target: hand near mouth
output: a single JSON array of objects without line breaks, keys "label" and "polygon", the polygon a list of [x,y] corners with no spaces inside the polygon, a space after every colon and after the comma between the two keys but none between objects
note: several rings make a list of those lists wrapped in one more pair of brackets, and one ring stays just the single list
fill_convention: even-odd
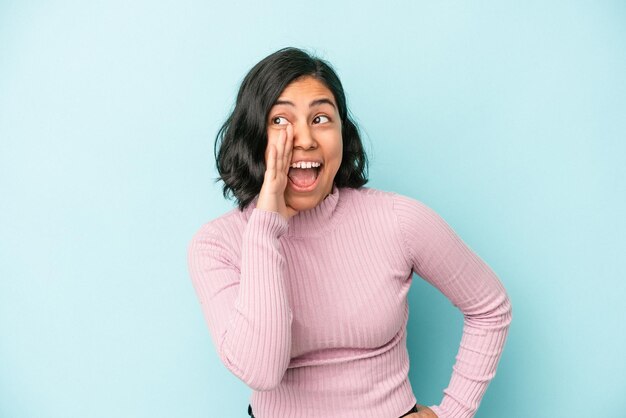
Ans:
[{"label": "hand near mouth", "polygon": [[278,212],[287,220],[299,212],[285,203],[285,191],[289,180],[288,175],[292,156],[293,144],[293,126],[289,123],[285,129],[279,129],[277,136],[268,135],[268,143],[266,153],[266,169],[263,183],[256,206],[256,207],[264,210]]}]

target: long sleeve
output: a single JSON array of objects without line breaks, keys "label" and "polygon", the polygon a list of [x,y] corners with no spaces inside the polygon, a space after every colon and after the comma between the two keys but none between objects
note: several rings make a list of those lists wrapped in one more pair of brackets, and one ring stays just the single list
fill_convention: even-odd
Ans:
[{"label": "long sleeve", "polygon": [[414,272],[441,291],[464,315],[463,333],[449,385],[444,391],[442,403],[429,407],[441,418],[470,418],[474,416],[489,384],[495,373],[505,342],[512,317],[512,305],[503,286],[496,275],[483,260],[468,247],[445,221],[432,209],[419,201],[400,194],[394,194],[394,208],[404,243],[407,260],[412,266]]},{"label": "long sleeve", "polygon": [[279,238],[287,231],[288,223],[279,213],[254,208],[243,232],[241,246],[240,260],[235,260],[234,250],[228,247],[226,239],[209,223],[199,230],[188,245],[188,266],[190,275],[212,338],[222,361],[228,369],[251,388],[260,391],[272,390],[280,383],[289,364],[291,351],[291,327],[293,316],[288,300],[284,280],[285,259],[280,249]]}]

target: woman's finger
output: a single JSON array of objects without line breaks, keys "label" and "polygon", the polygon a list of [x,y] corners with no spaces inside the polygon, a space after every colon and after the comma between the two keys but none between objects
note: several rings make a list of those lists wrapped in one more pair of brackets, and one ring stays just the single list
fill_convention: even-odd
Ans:
[{"label": "woman's finger", "polygon": [[277,152],[276,159],[276,167],[277,173],[282,172],[284,163],[284,153],[285,143],[284,145],[286,133],[284,129],[280,129],[279,131],[277,140],[275,144]]},{"label": "woman's finger", "polygon": [[268,158],[267,165],[266,169],[270,179],[274,179],[276,175],[275,169],[276,167],[276,149],[273,143],[269,144]]},{"label": "woman's finger", "polygon": [[286,129],[286,133],[287,137],[286,136],[285,151],[285,173],[288,174],[292,156],[293,146],[293,125],[289,124]]}]

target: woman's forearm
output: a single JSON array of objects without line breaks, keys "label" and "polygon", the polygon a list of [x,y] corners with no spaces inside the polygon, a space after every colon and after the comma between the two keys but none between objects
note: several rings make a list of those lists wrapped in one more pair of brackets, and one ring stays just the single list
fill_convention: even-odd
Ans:
[{"label": "woman's forearm", "polygon": [[464,315],[463,333],[449,386],[445,389],[441,404],[429,406],[441,418],[470,418],[474,416],[489,383],[494,376],[504,346],[512,316],[512,306],[504,287],[494,272],[455,232],[435,211],[421,202],[399,194],[395,198],[395,210],[398,217],[399,229],[405,243],[405,253],[407,262],[416,273],[443,293]]},{"label": "woman's forearm", "polygon": [[227,247],[220,235],[224,233],[211,229],[202,230],[193,239],[189,248],[189,268],[193,283],[203,308],[206,320],[221,360],[227,368],[251,388],[261,391],[273,389],[280,383],[290,361],[292,312],[288,302],[284,280],[285,261],[280,249],[279,237],[286,232],[287,222],[279,213],[255,209],[250,216],[242,237],[240,260],[240,265],[232,248]]}]

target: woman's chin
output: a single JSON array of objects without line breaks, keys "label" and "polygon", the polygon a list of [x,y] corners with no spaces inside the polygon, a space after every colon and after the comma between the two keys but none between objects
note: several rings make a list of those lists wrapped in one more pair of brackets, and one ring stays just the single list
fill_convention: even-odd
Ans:
[{"label": "woman's chin", "polygon": [[316,193],[317,194],[305,195],[299,195],[289,194],[286,196],[285,203],[289,206],[298,211],[302,211],[306,210],[311,209],[318,205],[320,201],[320,196]]},{"label": "woman's chin", "polygon": [[310,209],[316,206],[317,202],[313,196],[305,197],[301,196],[299,197],[293,197],[289,199],[286,199],[286,205],[298,211],[302,211]]},{"label": "woman's chin", "polygon": [[332,191],[332,182],[329,183],[327,179],[323,176],[318,176],[314,184],[306,191],[302,191],[293,186],[290,179],[285,196],[286,204],[296,210],[302,211],[314,208]]}]

